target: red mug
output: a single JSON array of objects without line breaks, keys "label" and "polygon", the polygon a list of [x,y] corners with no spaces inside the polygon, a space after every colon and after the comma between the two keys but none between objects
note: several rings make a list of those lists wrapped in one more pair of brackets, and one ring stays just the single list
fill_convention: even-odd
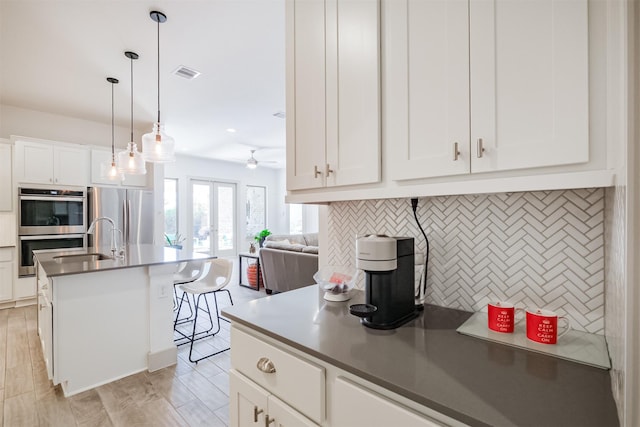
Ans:
[{"label": "red mug", "polygon": [[[534,309],[532,310],[526,309],[526,324],[527,338],[538,343],[549,344],[556,344],[558,338],[559,338],[566,334],[571,328],[569,319],[563,316],[559,316],[553,311],[541,309]],[[565,322],[565,329],[562,333],[558,334],[558,320],[561,320]]]},{"label": "red mug", "polygon": [[488,328],[494,331],[504,333],[514,333],[514,326],[516,322],[515,317],[516,312],[523,309],[513,307],[515,306],[507,302],[498,301],[496,302],[492,302],[487,304],[488,312]]}]

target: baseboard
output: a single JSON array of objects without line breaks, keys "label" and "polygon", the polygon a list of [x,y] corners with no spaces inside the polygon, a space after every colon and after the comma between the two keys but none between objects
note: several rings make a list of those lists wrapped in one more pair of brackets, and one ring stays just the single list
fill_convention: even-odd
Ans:
[{"label": "baseboard", "polygon": [[148,354],[148,371],[151,372],[159,370],[169,366],[175,365],[177,362],[177,348],[178,347],[174,346],[158,352]]}]

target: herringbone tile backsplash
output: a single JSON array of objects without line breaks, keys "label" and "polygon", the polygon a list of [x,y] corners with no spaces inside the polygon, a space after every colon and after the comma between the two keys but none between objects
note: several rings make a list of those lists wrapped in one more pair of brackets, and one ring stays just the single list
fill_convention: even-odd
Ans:
[{"label": "herringbone tile backsplash", "polygon": [[[581,189],[577,190],[435,197],[419,199],[418,217],[429,238],[430,250],[427,279],[427,303],[471,311],[481,311],[490,300],[510,301],[518,306],[546,308],[570,317],[573,329],[602,334],[604,329],[604,189]],[[410,199],[387,199],[331,203],[328,210],[328,263],[338,265],[355,264],[355,235],[371,233],[415,237],[417,251],[424,253],[426,245],[413,216]]]}]

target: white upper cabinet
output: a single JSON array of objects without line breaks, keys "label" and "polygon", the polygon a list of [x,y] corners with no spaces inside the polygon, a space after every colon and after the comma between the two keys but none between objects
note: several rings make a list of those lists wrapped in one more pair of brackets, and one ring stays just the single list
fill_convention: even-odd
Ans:
[{"label": "white upper cabinet", "polygon": [[385,34],[385,93],[386,143],[391,156],[390,175],[393,180],[400,180],[589,162],[589,84],[587,0],[469,0],[394,0],[384,2]]},{"label": "white upper cabinet", "polygon": [[[471,135],[473,160],[471,172],[480,172],[588,162],[589,158],[589,114],[588,9],[587,0],[470,0]],[[480,140],[485,151],[479,152]]]},{"label": "white upper cabinet", "polygon": [[287,189],[294,190],[378,182],[381,176],[380,159],[380,93],[379,2],[375,0],[286,0],[287,103]]},{"label": "white upper cabinet", "polygon": [[13,164],[12,153],[12,145],[8,143],[4,143],[0,141],[0,211],[12,211],[13,207],[13,189],[12,182],[13,178],[12,173],[13,169],[12,164]]},{"label": "white upper cabinet", "polygon": [[15,144],[16,151],[15,156],[16,175],[18,183],[47,184],[85,186],[89,183],[89,152],[85,147],[42,142],[22,141],[18,140]]}]

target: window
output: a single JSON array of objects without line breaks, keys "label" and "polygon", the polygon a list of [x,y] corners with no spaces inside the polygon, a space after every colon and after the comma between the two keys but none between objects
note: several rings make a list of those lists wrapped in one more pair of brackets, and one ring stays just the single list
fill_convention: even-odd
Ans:
[{"label": "window", "polygon": [[303,205],[299,204],[289,204],[289,230],[290,234],[299,234],[303,233]]},{"label": "window", "polygon": [[247,241],[253,241],[255,235],[266,228],[266,187],[258,186],[246,186],[246,237]]},{"label": "window", "polygon": [[318,232],[319,215],[318,206],[313,205],[291,204],[289,206],[289,233],[294,234],[309,233]]},{"label": "window", "polygon": [[178,213],[177,209],[178,203],[178,180],[168,178],[164,180],[164,232],[171,240],[176,239],[176,235],[178,234]]}]

